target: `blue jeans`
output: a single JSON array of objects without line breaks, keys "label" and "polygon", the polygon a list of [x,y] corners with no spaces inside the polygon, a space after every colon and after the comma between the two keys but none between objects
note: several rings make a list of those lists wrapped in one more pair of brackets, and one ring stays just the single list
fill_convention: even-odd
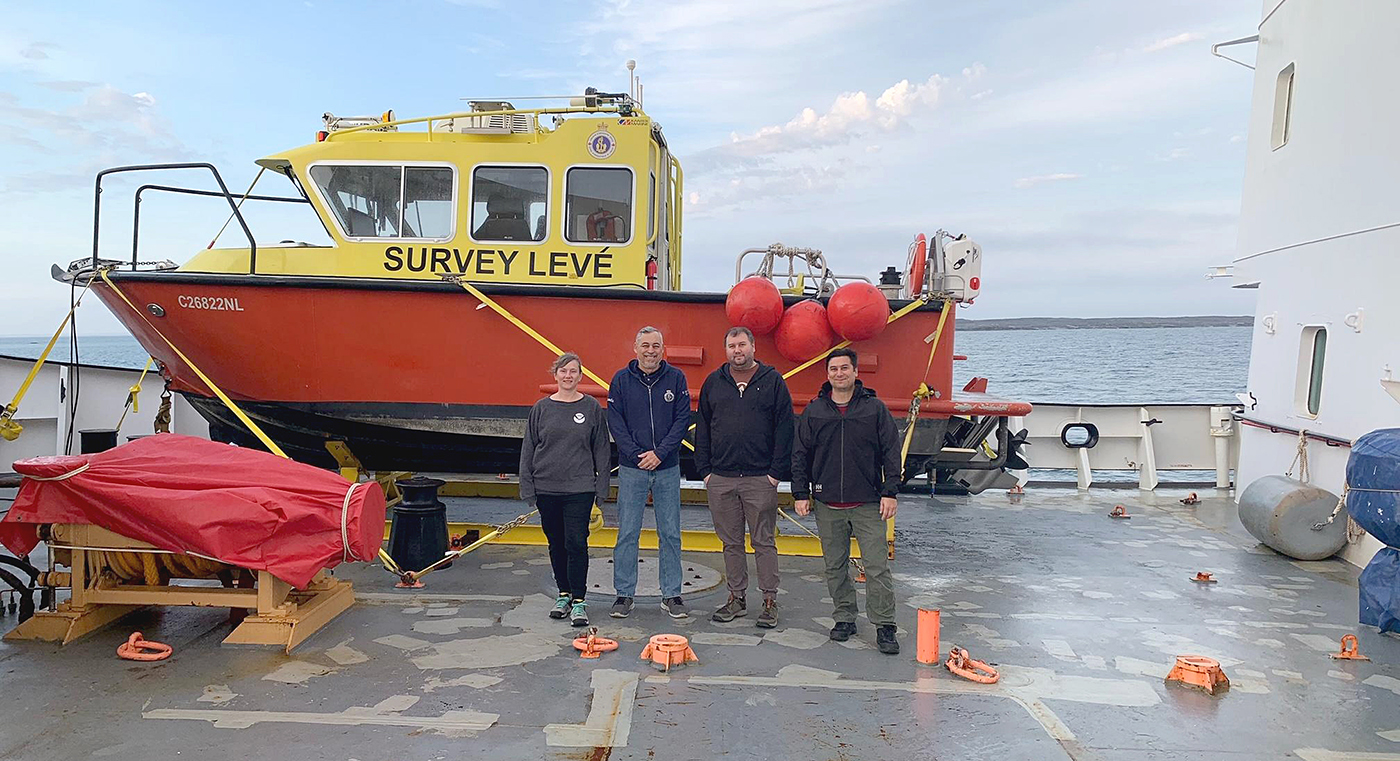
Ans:
[{"label": "blue jeans", "polygon": [[613,554],[614,566],[614,586],[619,597],[633,597],[636,589],[639,543],[643,514],[649,491],[652,497],[655,512],[660,560],[659,577],[663,598],[680,597],[682,588],[680,514],[680,470],[678,466],[650,471],[624,466],[619,468],[618,517],[618,534]]}]

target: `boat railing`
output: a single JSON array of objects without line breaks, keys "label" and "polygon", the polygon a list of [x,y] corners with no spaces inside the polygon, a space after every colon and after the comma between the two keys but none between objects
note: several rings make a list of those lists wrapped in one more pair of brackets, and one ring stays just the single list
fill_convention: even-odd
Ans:
[{"label": "boat railing", "polygon": [[344,135],[368,131],[383,131],[408,125],[426,124],[426,135],[430,141],[435,133],[434,122],[458,119],[479,119],[496,116],[532,115],[537,117],[543,115],[560,114],[614,113],[624,116],[633,116],[641,113],[634,104],[629,101],[618,103],[603,103],[593,106],[572,106],[546,107],[531,109],[501,109],[485,111],[460,111],[430,116],[396,119],[351,127],[330,132],[325,137],[325,141],[332,141]]},{"label": "boat railing", "polygon": [[[136,189],[134,196],[133,231],[131,258],[131,267],[133,271],[137,269],[139,244],[141,203],[143,193],[148,190],[179,194],[209,197],[222,197],[223,193],[213,191],[154,184],[145,184]],[[241,203],[248,200],[270,202],[293,203],[310,203],[309,199],[304,197],[289,197],[243,194],[234,197]]]},{"label": "boat railing", "polygon": [[[249,248],[249,274],[256,274],[256,242],[241,210],[241,202],[248,196],[237,196],[230,192],[223,178],[215,166],[206,162],[174,163],[131,165],[108,168],[98,172],[95,179],[92,258],[92,268],[96,269],[101,265],[99,258],[102,184],[105,177],[115,174],[134,172],[191,169],[206,169],[212,173],[220,192],[204,191],[200,193],[224,198],[231,209],[232,219],[236,219],[248,242]],[[144,187],[137,190],[136,214],[139,215],[139,196]],[[135,266],[135,246],[133,246],[133,266]]]}]

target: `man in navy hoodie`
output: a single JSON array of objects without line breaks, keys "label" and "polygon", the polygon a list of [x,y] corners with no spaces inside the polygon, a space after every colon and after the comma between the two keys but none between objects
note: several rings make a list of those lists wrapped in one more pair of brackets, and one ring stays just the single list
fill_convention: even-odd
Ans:
[{"label": "man in navy hoodie", "polygon": [[681,596],[680,482],[679,449],[690,424],[690,395],[684,373],[665,362],[663,336],[659,330],[648,325],[638,332],[634,346],[638,358],[612,376],[607,407],[610,431],[617,447],[619,460],[618,533],[614,553],[614,582],[617,598],[609,613],[620,619],[631,614],[637,581],[638,549],[644,508],[650,492],[655,510],[660,560],[659,572],[663,608],[674,618],[689,617]]}]

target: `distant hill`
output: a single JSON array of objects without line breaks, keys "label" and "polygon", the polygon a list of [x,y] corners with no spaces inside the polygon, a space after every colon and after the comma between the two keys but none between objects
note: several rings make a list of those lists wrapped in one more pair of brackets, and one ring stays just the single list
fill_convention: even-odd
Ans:
[{"label": "distant hill", "polygon": [[1249,327],[1253,325],[1253,316],[1182,316],[1178,317],[1120,317],[1098,318],[1066,318],[1044,317],[995,319],[957,319],[957,331],[996,330],[1024,330],[1114,328],[1180,328],[1203,327]]}]

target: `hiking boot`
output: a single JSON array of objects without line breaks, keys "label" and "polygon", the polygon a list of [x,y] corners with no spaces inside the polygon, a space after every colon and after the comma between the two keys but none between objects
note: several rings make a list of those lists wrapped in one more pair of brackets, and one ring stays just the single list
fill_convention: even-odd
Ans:
[{"label": "hiking boot", "polygon": [[583,600],[576,600],[572,602],[570,613],[570,620],[573,627],[581,627],[589,625],[589,621],[586,611],[586,602]]},{"label": "hiking boot", "polygon": [[715,611],[712,615],[711,620],[717,622],[729,622],[738,617],[746,616],[746,601],[745,597],[731,593],[728,602]]},{"label": "hiking boot", "polygon": [[661,606],[672,618],[679,619],[684,619],[689,617],[689,613],[681,597],[676,597],[666,598],[662,600]]},{"label": "hiking boot", "polygon": [[896,638],[896,627],[893,625],[881,625],[877,627],[876,638],[877,649],[882,653],[892,655],[900,653],[900,646]]},{"label": "hiking boot", "polygon": [[777,603],[775,598],[769,597],[765,597],[763,605],[763,610],[757,618],[755,623],[757,627],[770,629],[775,628],[778,624],[778,617],[776,613]]},{"label": "hiking boot", "polygon": [[609,613],[612,618],[625,618],[629,616],[634,606],[633,597],[628,597],[618,596],[611,607]]},{"label": "hiking boot", "polygon": [[830,639],[839,642],[845,642],[856,633],[857,628],[855,622],[837,622],[834,627],[830,630]]},{"label": "hiking boot", "polygon": [[551,619],[562,619],[568,616],[570,609],[572,599],[570,593],[560,593],[548,614]]}]

